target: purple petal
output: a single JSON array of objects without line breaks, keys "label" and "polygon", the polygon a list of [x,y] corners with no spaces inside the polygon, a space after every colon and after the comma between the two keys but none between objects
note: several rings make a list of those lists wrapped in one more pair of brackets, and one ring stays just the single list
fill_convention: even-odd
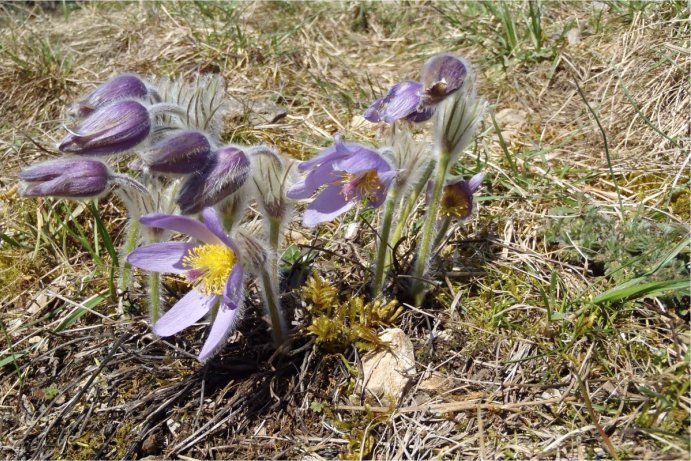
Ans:
[{"label": "purple petal", "polygon": [[236,263],[232,270],[226,283],[222,297],[224,305],[231,309],[236,309],[241,306],[243,298],[243,291],[244,271],[240,263]]},{"label": "purple petal", "polygon": [[215,205],[237,191],[246,181],[250,173],[250,162],[245,152],[233,146],[227,146],[214,152],[200,173],[189,176],[183,185],[176,199],[182,213],[187,214],[197,213],[208,207]]},{"label": "purple petal", "polygon": [[64,175],[45,182],[37,183],[31,183],[22,190],[22,195],[26,197],[43,197],[47,196],[71,198],[81,198],[94,197],[99,195],[105,191],[108,185],[108,178],[101,176],[91,177],[80,174],[64,174]]},{"label": "purple petal", "polygon": [[145,215],[140,218],[140,223],[148,227],[164,229],[185,234],[205,243],[212,244],[219,244],[219,239],[205,225],[198,221],[187,217],[155,213]]},{"label": "purple petal", "polygon": [[125,100],[116,102],[100,108],[81,121],[77,127],[66,135],[58,147],[61,152],[82,155],[105,155],[123,152],[138,145],[148,137],[151,127],[151,120],[147,108],[138,102]]},{"label": "purple petal", "polygon": [[407,116],[406,119],[407,120],[414,123],[420,123],[424,122],[428,120],[433,116],[434,112],[434,107],[423,107]]},{"label": "purple petal", "polygon": [[421,75],[421,81],[424,88],[424,95],[425,103],[430,104],[434,104],[439,102],[460,88],[467,79],[470,69],[469,65],[466,61],[451,54],[440,54],[427,61],[423,67]]},{"label": "purple petal", "polygon": [[145,83],[138,76],[131,74],[122,74],[113,78],[99,86],[81,100],[75,103],[70,109],[70,116],[83,117],[88,115],[98,108],[102,106],[117,100],[128,99],[136,99],[143,98],[147,95],[148,89]]},{"label": "purple petal", "polygon": [[481,172],[473,176],[468,182],[468,186],[471,191],[471,193],[474,193],[480,186],[484,178],[484,174],[485,173]]},{"label": "purple petal", "polygon": [[202,218],[205,225],[215,236],[220,241],[231,249],[237,256],[238,252],[237,247],[227,235],[216,211],[214,208],[207,208],[202,211]]},{"label": "purple petal", "polygon": [[381,111],[386,96],[377,99],[369,106],[363,114],[363,117],[367,120],[373,123],[381,122],[381,118],[380,109]]},{"label": "purple petal", "polygon": [[233,309],[223,303],[221,303],[213,323],[207,339],[203,346],[199,356],[200,362],[205,362],[215,354],[223,345],[230,334],[233,330],[239,315],[240,308]]},{"label": "purple petal", "polygon": [[189,174],[198,172],[204,167],[211,153],[211,146],[206,135],[200,132],[190,131],[182,131],[165,138],[139,153],[142,158],[152,172],[166,174]]},{"label": "purple petal", "polygon": [[286,194],[288,198],[295,200],[303,199],[311,197],[322,185],[332,182],[334,178],[332,174],[333,172],[333,165],[331,162],[319,165],[306,176],[306,177],[292,185],[288,190]]},{"label": "purple petal", "polygon": [[307,227],[314,227],[319,224],[325,222],[330,221],[351,209],[356,203],[346,201],[342,191],[341,186],[330,186],[323,190],[309,206],[305,211],[303,218],[303,224]]},{"label": "purple petal", "polygon": [[194,289],[192,289],[158,320],[153,327],[153,332],[159,336],[163,337],[170,336],[177,333],[194,324],[211,310],[214,305],[220,298],[214,295],[208,296],[201,293]]},{"label": "purple petal", "polygon": [[181,263],[182,259],[189,250],[197,245],[196,244],[180,242],[165,242],[147,245],[136,249],[127,256],[127,261],[132,265],[138,268],[154,272],[174,273],[179,274],[186,272]]},{"label": "purple petal", "polygon": [[376,152],[358,144],[358,151],[352,156],[337,162],[334,166],[335,169],[344,171],[351,174],[375,170],[378,172],[385,172],[393,169],[386,159]]},{"label": "purple petal", "polygon": [[[373,104],[368,111],[370,111],[370,119],[374,119],[378,118],[387,123],[391,123],[407,116],[415,112],[421,107],[422,101],[421,96],[422,84],[414,81],[404,81],[393,86],[376,108]],[[377,115],[373,115],[376,110]]]}]

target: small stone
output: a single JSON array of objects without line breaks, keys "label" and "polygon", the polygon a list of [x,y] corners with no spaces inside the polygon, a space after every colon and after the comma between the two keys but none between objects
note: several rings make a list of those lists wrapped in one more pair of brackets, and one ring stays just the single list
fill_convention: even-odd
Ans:
[{"label": "small stone", "polygon": [[365,391],[372,396],[381,399],[391,398],[398,403],[406,388],[410,384],[411,378],[416,372],[414,350],[412,342],[400,328],[386,329],[379,337],[383,341],[389,343],[387,348],[366,354],[362,359],[363,373],[363,380],[359,383],[360,387],[364,386]]}]

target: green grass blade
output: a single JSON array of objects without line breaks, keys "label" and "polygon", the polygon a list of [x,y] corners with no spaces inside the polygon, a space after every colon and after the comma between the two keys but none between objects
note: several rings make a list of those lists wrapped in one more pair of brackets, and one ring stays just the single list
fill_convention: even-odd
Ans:
[{"label": "green grass blade", "polygon": [[104,296],[105,293],[100,293],[93,296],[82,303],[81,303],[83,307],[78,308],[68,316],[55,328],[54,332],[57,333],[64,331],[70,327],[84,315],[107,299]]},{"label": "green grass blade", "polygon": [[593,299],[593,304],[599,304],[607,302],[613,302],[640,298],[646,296],[655,296],[665,292],[683,290],[690,292],[690,284],[689,280],[683,279],[641,283],[644,278],[636,278],[622,284],[599,295]]}]

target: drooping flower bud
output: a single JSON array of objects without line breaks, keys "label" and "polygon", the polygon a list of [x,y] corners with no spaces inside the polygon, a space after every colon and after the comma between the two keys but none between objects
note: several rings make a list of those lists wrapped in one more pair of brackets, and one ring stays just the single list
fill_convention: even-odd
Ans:
[{"label": "drooping flower bud", "polygon": [[434,104],[438,103],[461,88],[471,71],[469,64],[464,60],[451,54],[440,54],[428,60],[423,67],[421,74],[421,81],[423,89],[423,99],[425,104]]},{"label": "drooping flower bud", "polygon": [[200,132],[190,131],[182,131],[163,139],[144,150],[139,152],[143,162],[151,172],[172,175],[182,175],[197,172],[205,165],[211,153],[211,146],[207,136]]},{"label": "drooping flower bud", "polygon": [[198,213],[203,209],[217,204],[230,195],[237,191],[246,181],[250,172],[250,162],[245,152],[234,146],[228,146],[213,152],[201,171],[190,176],[186,179],[176,199],[182,213],[187,214]]},{"label": "drooping flower bud", "polygon": [[[473,202],[474,194],[480,186],[485,174],[481,172],[473,176],[470,180],[456,179],[447,180],[446,184],[443,189],[439,211],[440,215],[447,217],[451,217],[463,220],[471,216],[473,209]],[[427,199],[429,201],[432,194],[433,182],[428,182]]]},{"label": "drooping flower bud", "polygon": [[58,147],[61,152],[80,155],[106,155],[120,153],[136,146],[147,138],[151,130],[151,117],[146,107],[137,101],[118,101],[100,108],[81,121],[75,129],[69,131]]},{"label": "drooping flower bud", "polygon": [[48,196],[72,198],[79,198],[94,197],[103,193],[108,187],[110,176],[107,166],[99,161],[89,159],[67,158],[66,159],[50,160],[30,167],[20,172],[18,177],[27,183],[22,193],[26,197],[43,197]]},{"label": "drooping flower bud", "polygon": [[132,74],[123,74],[112,78],[99,86],[83,98],[74,103],[69,110],[69,115],[75,117],[81,118],[87,116],[99,108],[119,100],[130,99],[140,99],[146,97],[149,91],[144,81],[137,76]]}]

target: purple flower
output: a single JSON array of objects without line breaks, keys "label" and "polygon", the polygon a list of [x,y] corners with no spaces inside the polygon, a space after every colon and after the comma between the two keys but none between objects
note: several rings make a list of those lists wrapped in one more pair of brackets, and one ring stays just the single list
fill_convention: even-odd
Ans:
[{"label": "purple flower", "polygon": [[32,166],[20,172],[18,177],[27,183],[22,193],[26,197],[49,196],[75,198],[82,198],[98,196],[104,192],[109,184],[110,174],[107,166],[98,161],[89,159],[68,158],[48,161]]},{"label": "purple flower", "polygon": [[372,122],[376,122],[383,121],[387,123],[391,123],[402,118],[406,118],[412,121],[425,121],[431,117],[432,112],[422,107],[422,92],[423,88],[422,84],[414,81],[404,81],[393,86],[385,96],[376,100],[364,113],[364,118]]},{"label": "purple flower", "polygon": [[202,212],[202,222],[186,217],[161,214],[151,214],[143,216],[140,221],[144,226],[180,232],[192,237],[202,243],[168,242],[156,243],[140,247],[128,255],[127,261],[134,266],[149,271],[182,274],[193,288],[156,322],[153,327],[153,332],[162,337],[173,335],[192,325],[217,307],[217,311],[207,339],[204,344],[199,356],[201,362],[208,360],[223,344],[235,326],[243,301],[244,272],[238,247],[225,233],[215,211],[209,207]]},{"label": "purple flower", "polygon": [[183,131],[163,139],[139,153],[144,163],[148,166],[149,170],[155,173],[176,175],[193,173],[200,170],[206,163],[211,153],[211,146],[206,135],[200,132],[190,131]]},{"label": "purple flower", "polygon": [[214,152],[200,171],[188,177],[182,186],[176,200],[183,214],[197,213],[207,207],[215,205],[235,192],[244,184],[250,173],[250,162],[246,154],[241,150],[232,146],[227,146]]},{"label": "purple flower", "polygon": [[[473,208],[473,200],[474,194],[480,186],[484,177],[484,173],[478,173],[472,177],[469,181],[455,179],[447,182],[443,189],[439,213],[444,216],[449,217],[454,217],[460,220],[467,219],[472,214]],[[429,200],[432,194],[433,182],[428,183],[427,199]]]},{"label": "purple flower", "polygon": [[363,114],[364,118],[374,123],[382,121],[389,123],[402,119],[417,123],[429,120],[434,112],[434,106],[451,94],[461,88],[469,72],[469,65],[462,59],[449,54],[441,54],[432,58],[423,66],[421,78],[421,82],[411,81],[404,81],[393,86],[385,96],[376,100]]},{"label": "purple flower", "polygon": [[342,143],[338,135],[335,144],[324,151],[314,158],[299,165],[298,169],[302,171],[311,170],[308,174],[289,189],[287,195],[290,199],[302,199],[310,197],[322,186],[326,186],[309,205],[303,217],[303,224],[308,227],[313,227],[320,223],[330,221],[349,210],[357,203],[366,199],[370,207],[379,207],[384,201],[389,187],[396,173],[390,164],[380,154],[361,145],[353,143]]},{"label": "purple flower", "polygon": [[99,86],[82,99],[73,104],[69,111],[69,115],[80,118],[89,115],[97,109],[103,106],[119,100],[130,99],[140,99],[147,96],[149,90],[144,82],[138,76],[130,74],[123,74],[112,78]]},{"label": "purple flower", "polygon": [[147,108],[139,102],[133,101],[119,101],[100,108],[81,121],[75,129],[69,131],[58,147],[61,152],[82,155],[105,155],[123,152],[138,145],[148,137],[151,129],[151,119]]}]

